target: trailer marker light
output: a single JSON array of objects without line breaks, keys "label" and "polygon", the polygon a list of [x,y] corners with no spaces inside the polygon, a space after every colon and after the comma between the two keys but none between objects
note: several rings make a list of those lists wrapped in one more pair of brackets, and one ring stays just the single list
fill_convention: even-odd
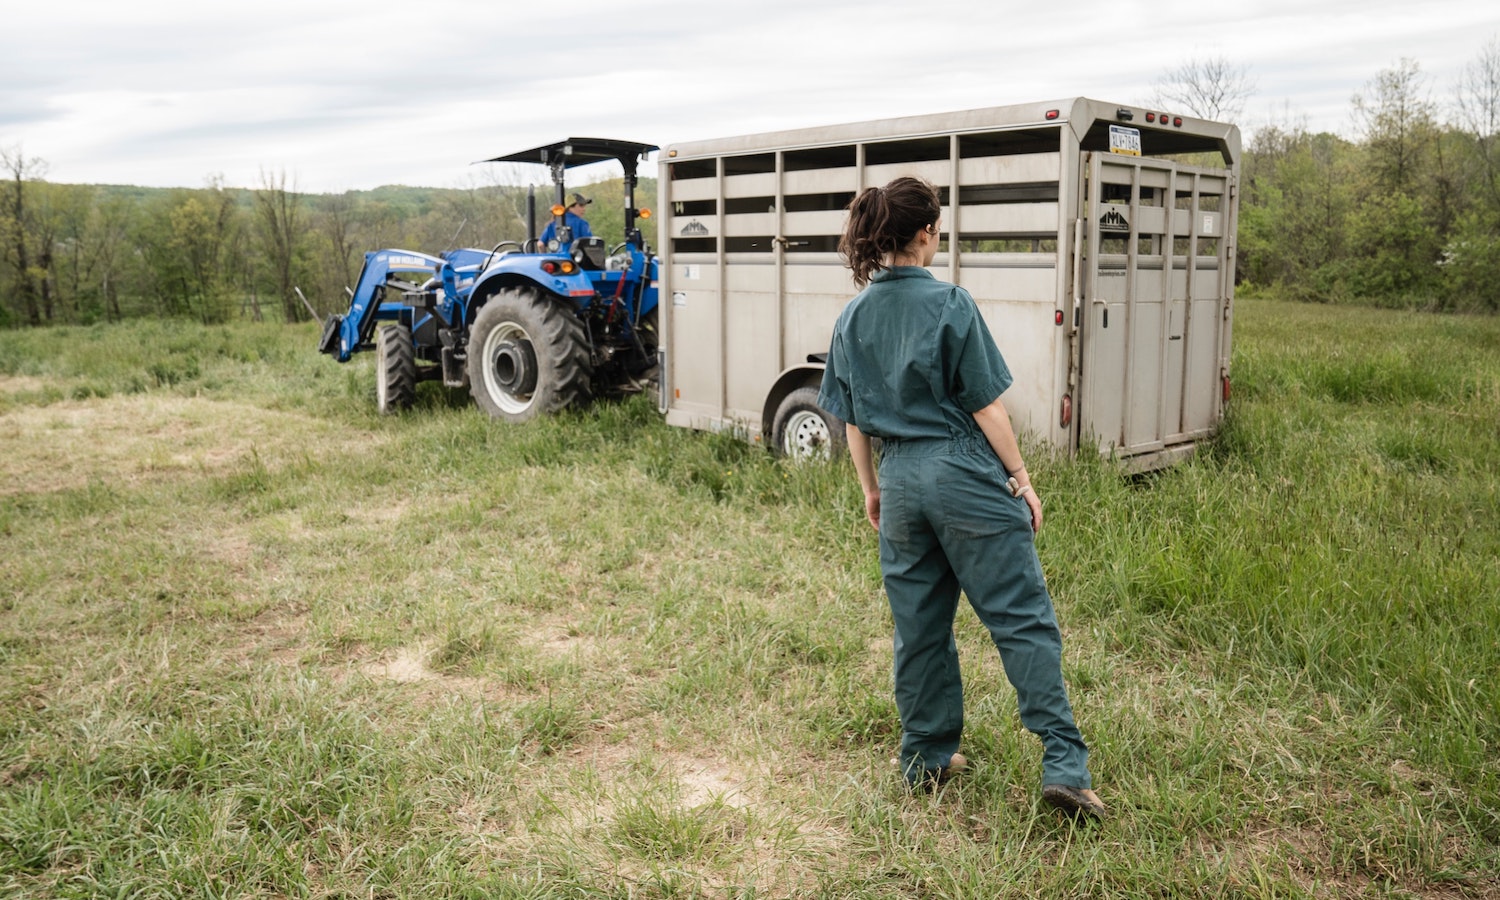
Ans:
[{"label": "trailer marker light", "polygon": [[1062,310],[1055,310],[1055,325],[1060,326],[1064,324],[1064,314]]},{"label": "trailer marker light", "polygon": [[675,149],[670,149],[668,152],[668,158],[676,158],[678,151]]},{"label": "trailer marker light", "polygon": [[1225,403],[1229,402],[1231,393],[1231,382],[1229,377],[1227,374],[1222,377],[1222,398]]},{"label": "trailer marker light", "polygon": [[563,216],[567,208],[560,204],[554,204],[551,208],[551,213],[555,216]]},{"label": "trailer marker light", "polygon": [[1046,111],[1045,115],[1045,119],[1049,121],[1058,119],[1060,115],[1060,111],[1055,109]]},{"label": "trailer marker light", "polygon": [[1066,393],[1062,399],[1061,407],[1060,426],[1066,428],[1071,424],[1072,416],[1073,412],[1071,395]]},{"label": "trailer marker light", "polygon": [[1155,122],[1156,118],[1156,114],[1152,112],[1146,112],[1146,120],[1149,124]]},{"label": "trailer marker light", "polygon": [[651,210],[648,208],[642,208],[637,213],[637,217],[643,219],[647,219],[651,218],[652,214]]},{"label": "trailer marker light", "polygon": [[1183,120],[1180,116],[1173,118],[1173,124],[1177,127],[1181,127],[1183,124]]}]

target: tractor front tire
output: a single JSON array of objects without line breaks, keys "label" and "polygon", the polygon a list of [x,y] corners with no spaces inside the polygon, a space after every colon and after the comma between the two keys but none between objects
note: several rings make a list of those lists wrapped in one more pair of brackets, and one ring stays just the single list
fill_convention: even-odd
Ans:
[{"label": "tractor front tire", "polygon": [[467,369],[471,393],[479,407],[493,417],[516,423],[585,403],[591,395],[591,361],[584,324],[571,306],[550,298],[531,288],[509,289],[494,296],[480,309],[469,332]]},{"label": "tractor front tire", "polygon": [[844,423],[817,405],[818,389],[813,387],[803,387],[792,391],[780,403],[773,419],[772,432],[772,447],[778,455],[795,460],[827,459],[846,450],[847,442]]},{"label": "tractor front tire", "polygon": [[410,327],[396,322],[381,328],[377,334],[376,397],[377,410],[382,415],[391,415],[410,408],[415,403],[417,376],[413,339]]}]

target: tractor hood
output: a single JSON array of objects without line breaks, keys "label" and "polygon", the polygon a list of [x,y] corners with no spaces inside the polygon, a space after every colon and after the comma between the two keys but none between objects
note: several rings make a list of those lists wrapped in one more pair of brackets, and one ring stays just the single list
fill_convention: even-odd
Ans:
[{"label": "tractor hood", "polygon": [[658,146],[623,140],[575,137],[547,145],[485,160],[489,162],[514,162],[550,165],[561,164],[565,169],[610,160],[619,161],[627,172],[634,172],[641,157],[650,152],[657,150]]}]

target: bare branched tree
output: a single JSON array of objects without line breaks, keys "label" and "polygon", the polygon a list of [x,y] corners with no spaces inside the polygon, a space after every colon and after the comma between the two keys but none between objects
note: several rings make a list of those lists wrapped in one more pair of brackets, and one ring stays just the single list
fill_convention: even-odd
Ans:
[{"label": "bare branched tree", "polygon": [[20,301],[21,311],[27,324],[38,325],[43,321],[36,267],[33,263],[30,245],[30,212],[27,206],[27,181],[40,180],[45,170],[45,162],[35,157],[29,157],[18,147],[0,148],[0,162],[11,181],[3,195],[3,201],[0,205],[0,233],[4,236],[5,254],[14,269],[16,277],[15,289]]},{"label": "bare branched tree", "polygon": [[1492,204],[1500,208],[1500,100],[1500,38],[1493,38],[1482,48],[1478,57],[1465,65],[1460,74],[1457,91],[1457,105],[1460,125],[1473,142],[1484,176],[1484,181]]},{"label": "bare branched tree", "polygon": [[1234,64],[1221,55],[1201,59],[1194,57],[1168,72],[1154,84],[1153,103],[1184,108],[1199,118],[1217,121],[1230,121],[1239,117],[1247,101],[1256,92],[1255,81],[1249,77],[1247,66]]},{"label": "bare branched tree", "polygon": [[254,192],[262,249],[266,254],[272,267],[285,318],[289,324],[304,319],[304,308],[294,292],[294,265],[301,233],[300,211],[301,199],[295,192],[295,183],[288,189],[288,180],[284,171],[269,173],[262,171],[260,187]]}]

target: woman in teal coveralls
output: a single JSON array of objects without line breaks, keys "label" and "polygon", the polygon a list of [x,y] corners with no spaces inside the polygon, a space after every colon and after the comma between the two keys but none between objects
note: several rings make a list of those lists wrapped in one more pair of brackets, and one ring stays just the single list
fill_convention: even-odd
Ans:
[{"label": "woman in teal coveralls", "polygon": [[[881,570],[894,620],[895,694],[903,728],[900,763],[910,785],[924,787],[943,782],[968,764],[957,751],[963,725],[963,695],[953,625],[960,588],[992,636],[1017,696],[1022,723],[1043,741],[1043,799],[1070,814],[1102,818],[1106,808],[1091,789],[1088,751],[1073,718],[1062,677],[1060,633],[1032,538],[1042,523],[1042,507],[1029,479],[1001,395],[1013,380],[970,294],[926,271],[939,247],[940,198],[930,182],[900,177],[884,187],[866,189],[852,201],[840,251],[861,290],[837,319],[818,403],[846,423],[848,445],[864,492],[868,519],[879,531]],[[870,439],[883,440],[877,481]]]}]

